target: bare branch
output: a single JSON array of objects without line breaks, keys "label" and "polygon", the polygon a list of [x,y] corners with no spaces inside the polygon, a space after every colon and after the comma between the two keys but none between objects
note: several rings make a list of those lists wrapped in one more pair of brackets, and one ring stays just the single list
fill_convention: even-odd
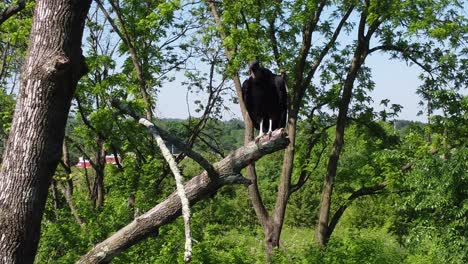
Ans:
[{"label": "bare branch", "polygon": [[7,19],[16,14],[25,8],[25,0],[20,0],[15,4],[8,7],[0,14],[0,25],[7,20]]},{"label": "bare branch", "polygon": [[[213,166],[218,176],[214,177],[209,177],[206,171],[188,181],[185,186],[188,200],[193,204],[215,193],[225,185],[239,183],[246,184],[250,184],[250,181],[240,175],[241,169],[264,156],[286,147],[290,143],[283,128],[274,131],[270,140],[266,137],[262,138],[259,143],[252,142],[238,149],[222,160],[214,164]],[[160,227],[169,223],[176,219],[181,213],[181,203],[175,191],[164,201],[154,207],[144,214],[136,218],[129,224],[118,231],[104,241],[100,243],[80,259],[77,263],[106,263],[126,249],[157,232]]]},{"label": "bare branch", "polygon": [[328,232],[329,232],[329,236],[331,235],[339,220],[352,201],[358,198],[363,196],[372,195],[380,193],[384,190],[387,185],[385,182],[384,183],[380,183],[374,186],[368,187],[363,187],[357,190],[350,195],[347,200],[346,203],[341,206],[340,207],[335,213],[332,218],[330,222]]},{"label": "bare branch", "polygon": [[185,232],[185,236],[186,240],[185,245],[184,262],[190,262],[192,255],[192,248],[190,224],[190,211],[187,197],[184,189],[182,176],[175,160],[170,151],[167,147],[163,140],[155,128],[154,124],[144,118],[140,118],[139,123],[147,127],[151,132],[158,145],[174,176],[176,183],[177,193],[181,201],[182,211],[184,222]]},{"label": "bare branch", "polygon": [[[198,153],[194,151],[184,143],[172,136],[164,130],[153,124],[154,128],[161,137],[172,144],[187,155],[189,157],[199,164],[202,168],[206,170],[211,177],[217,174],[210,162],[206,160],[203,156]],[[129,107],[118,102],[115,101],[111,103],[118,109],[124,113],[130,115],[136,120],[140,120],[141,116],[135,112]]]}]

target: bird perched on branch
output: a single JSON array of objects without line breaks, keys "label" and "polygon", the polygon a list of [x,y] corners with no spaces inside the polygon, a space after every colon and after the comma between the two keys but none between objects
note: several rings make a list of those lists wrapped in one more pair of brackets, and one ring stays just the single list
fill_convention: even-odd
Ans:
[{"label": "bird perched on branch", "polygon": [[260,131],[259,136],[255,139],[258,139],[266,133],[270,136],[272,131],[286,126],[287,106],[287,96],[285,80],[282,76],[276,75],[269,70],[260,66],[259,61],[253,61],[249,67],[249,71],[250,77],[242,83],[242,97],[251,120],[255,128]]}]

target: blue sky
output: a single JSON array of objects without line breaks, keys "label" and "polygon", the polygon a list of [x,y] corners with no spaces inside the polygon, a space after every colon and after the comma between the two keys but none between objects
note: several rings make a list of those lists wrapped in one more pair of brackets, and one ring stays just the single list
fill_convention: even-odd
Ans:
[{"label": "blue sky", "polygon": [[[366,59],[366,65],[372,69],[373,79],[376,84],[375,89],[370,94],[374,101],[375,108],[379,110],[383,108],[379,106],[380,101],[384,99],[390,99],[390,104],[394,103],[404,106],[398,118],[398,119],[426,121],[426,116],[417,116],[418,111],[423,110],[418,104],[420,99],[416,93],[416,90],[421,83],[417,76],[421,73],[417,66],[409,66],[404,62],[397,60],[389,60],[388,55],[381,53],[375,53]],[[156,109],[156,115],[161,118],[188,118],[188,110],[186,102],[186,88],[180,85],[180,78],[176,78],[174,83],[165,84],[160,90],[158,97],[158,103]],[[224,119],[241,118],[241,114],[238,105],[228,104],[232,111],[224,113]],[[199,98],[194,95],[189,93],[189,102]],[[194,111],[195,107],[192,104],[190,107],[192,116],[198,116]]]},{"label": "blue sky", "polygon": [[[389,55],[382,52],[375,52],[366,58],[366,65],[372,69],[373,80],[375,83],[375,89],[370,94],[374,101],[373,105],[377,111],[384,109],[378,104],[384,99],[389,99],[391,104],[399,104],[404,107],[399,114],[398,119],[426,122],[428,118],[424,115],[418,116],[418,112],[426,110],[419,104],[420,98],[416,93],[417,88],[422,84],[418,77],[422,72],[417,65],[409,65],[405,62],[397,59],[390,60]],[[170,84],[166,84],[159,90],[156,111],[156,115],[161,118],[187,118],[189,114],[186,99],[186,88],[180,85],[182,75],[177,75],[176,82]],[[231,111],[224,113],[223,118],[228,120],[232,118],[241,118],[240,110],[238,105],[231,104],[227,104]],[[340,37],[341,44],[349,44],[354,38],[349,39],[349,35],[353,36],[356,34],[355,29],[352,32]],[[463,13],[466,15],[468,4],[466,0],[463,4]],[[193,111],[195,108],[192,104],[190,107],[192,117],[198,115]],[[194,95],[189,95],[189,101],[193,101],[198,98]],[[242,81],[246,78],[245,76],[240,80]],[[466,94],[466,90],[461,92]],[[350,17],[354,18],[355,14]]]}]

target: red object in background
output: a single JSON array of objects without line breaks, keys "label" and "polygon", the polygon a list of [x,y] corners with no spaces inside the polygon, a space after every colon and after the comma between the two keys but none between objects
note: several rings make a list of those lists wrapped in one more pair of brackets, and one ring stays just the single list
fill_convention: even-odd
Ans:
[{"label": "red object in background", "polygon": [[75,167],[80,168],[90,168],[91,166],[90,161],[88,160],[83,159],[83,157],[81,157],[80,156],[79,161],[75,166]]},{"label": "red object in background", "polygon": [[[83,158],[84,157],[79,157],[79,161],[75,166],[75,167],[80,168],[90,168],[91,166],[91,165],[90,161]],[[106,164],[117,164],[116,160],[114,155],[106,155],[105,160],[106,160]],[[117,155],[117,160],[118,158],[119,163],[121,163],[121,159],[119,155]]]},{"label": "red object in background", "polygon": [[[116,160],[114,155],[106,155],[105,160],[106,158],[106,163],[109,164],[117,164]],[[119,163],[121,163],[121,159],[119,155],[117,155],[117,160],[118,158]]]}]

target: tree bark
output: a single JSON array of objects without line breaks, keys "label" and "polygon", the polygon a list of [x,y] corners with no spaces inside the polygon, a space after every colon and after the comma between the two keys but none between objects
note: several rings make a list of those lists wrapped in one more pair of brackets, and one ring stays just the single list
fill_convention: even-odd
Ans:
[{"label": "tree bark", "polygon": [[[253,162],[268,154],[284,148],[290,143],[283,129],[273,131],[271,139],[267,140],[261,140],[259,143],[251,142],[245,146],[238,149],[222,160],[213,165],[216,175],[209,175],[206,171],[188,181],[185,186],[186,194],[190,203],[193,204],[200,200],[213,195],[219,189],[225,185],[237,183],[250,184],[250,181],[242,177],[240,174],[241,169]],[[181,214],[181,202],[176,192],[174,192],[165,200],[144,214],[136,218],[129,224],[104,241],[100,243],[80,259],[77,263],[106,263],[123,251],[128,248],[151,235],[156,233],[159,227],[169,223]]]},{"label": "tree bark", "polygon": [[0,257],[3,263],[33,263],[40,235],[40,225],[50,183],[60,158],[65,127],[72,98],[78,81],[86,71],[81,45],[84,23],[91,1],[39,0],[36,5],[29,47],[22,74],[21,87],[10,134],[0,172]]},{"label": "tree bark", "polygon": [[342,97],[340,102],[339,111],[336,123],[335,138],[328,162],[327,171],[324,180],[320,204],[319,217],[316,230],[316,236],[318,245],[322,247],[326,246],[331,235],[329,221],[331,202],[333,187],[333,181],[337,171],[338,163],[344,142],[344,134],[346,125],[347,115],[349,109],[349,105],[351,101],[353,86],[359,71],[365,60],[369,51],[369,43],[371,37],[380,24],[378,20],[369,26],[367,34],[365,32],[367,13],[365,9],[361,15],[358,32],[358,39],[356,49],[354,53],[350,68],[346,77],[343,87]]},{"label": "tree bark", "polygon": [[335,134],[335,138],[330,156],[329,157],[326,176],[325,176],[323,185],[319,215],[319,219],[316,233],[317,239],[317,243],[321,246],[325,246],[327,243],[330,236],[329,227],[329,217],[331,205],[331,199],[333,187],[333,180],[336,175],[339,157],[344,143],[344,132],[346,124],[346,119],[349,105],[351,98],[353,85],[357,74],[357,72],[361,65],[360,58],[362,54],[358,47],[358,50],[355,54],[352,64],[350,72],[349,72],[344,85],[342,98],[336,125]]},{"label": "tree bark", "polygon": [[104,179],[104,171],[106,163],[105,159],[104,140],[100,137],[98,135],[97,142],[96,160],[95,162],[96,166],[94,167],[96,176],[95,181],[95,186],[96,193],[95,197],[96,199],[95,208],[98,209],[102,208],[104,205],[105,192]]}]

